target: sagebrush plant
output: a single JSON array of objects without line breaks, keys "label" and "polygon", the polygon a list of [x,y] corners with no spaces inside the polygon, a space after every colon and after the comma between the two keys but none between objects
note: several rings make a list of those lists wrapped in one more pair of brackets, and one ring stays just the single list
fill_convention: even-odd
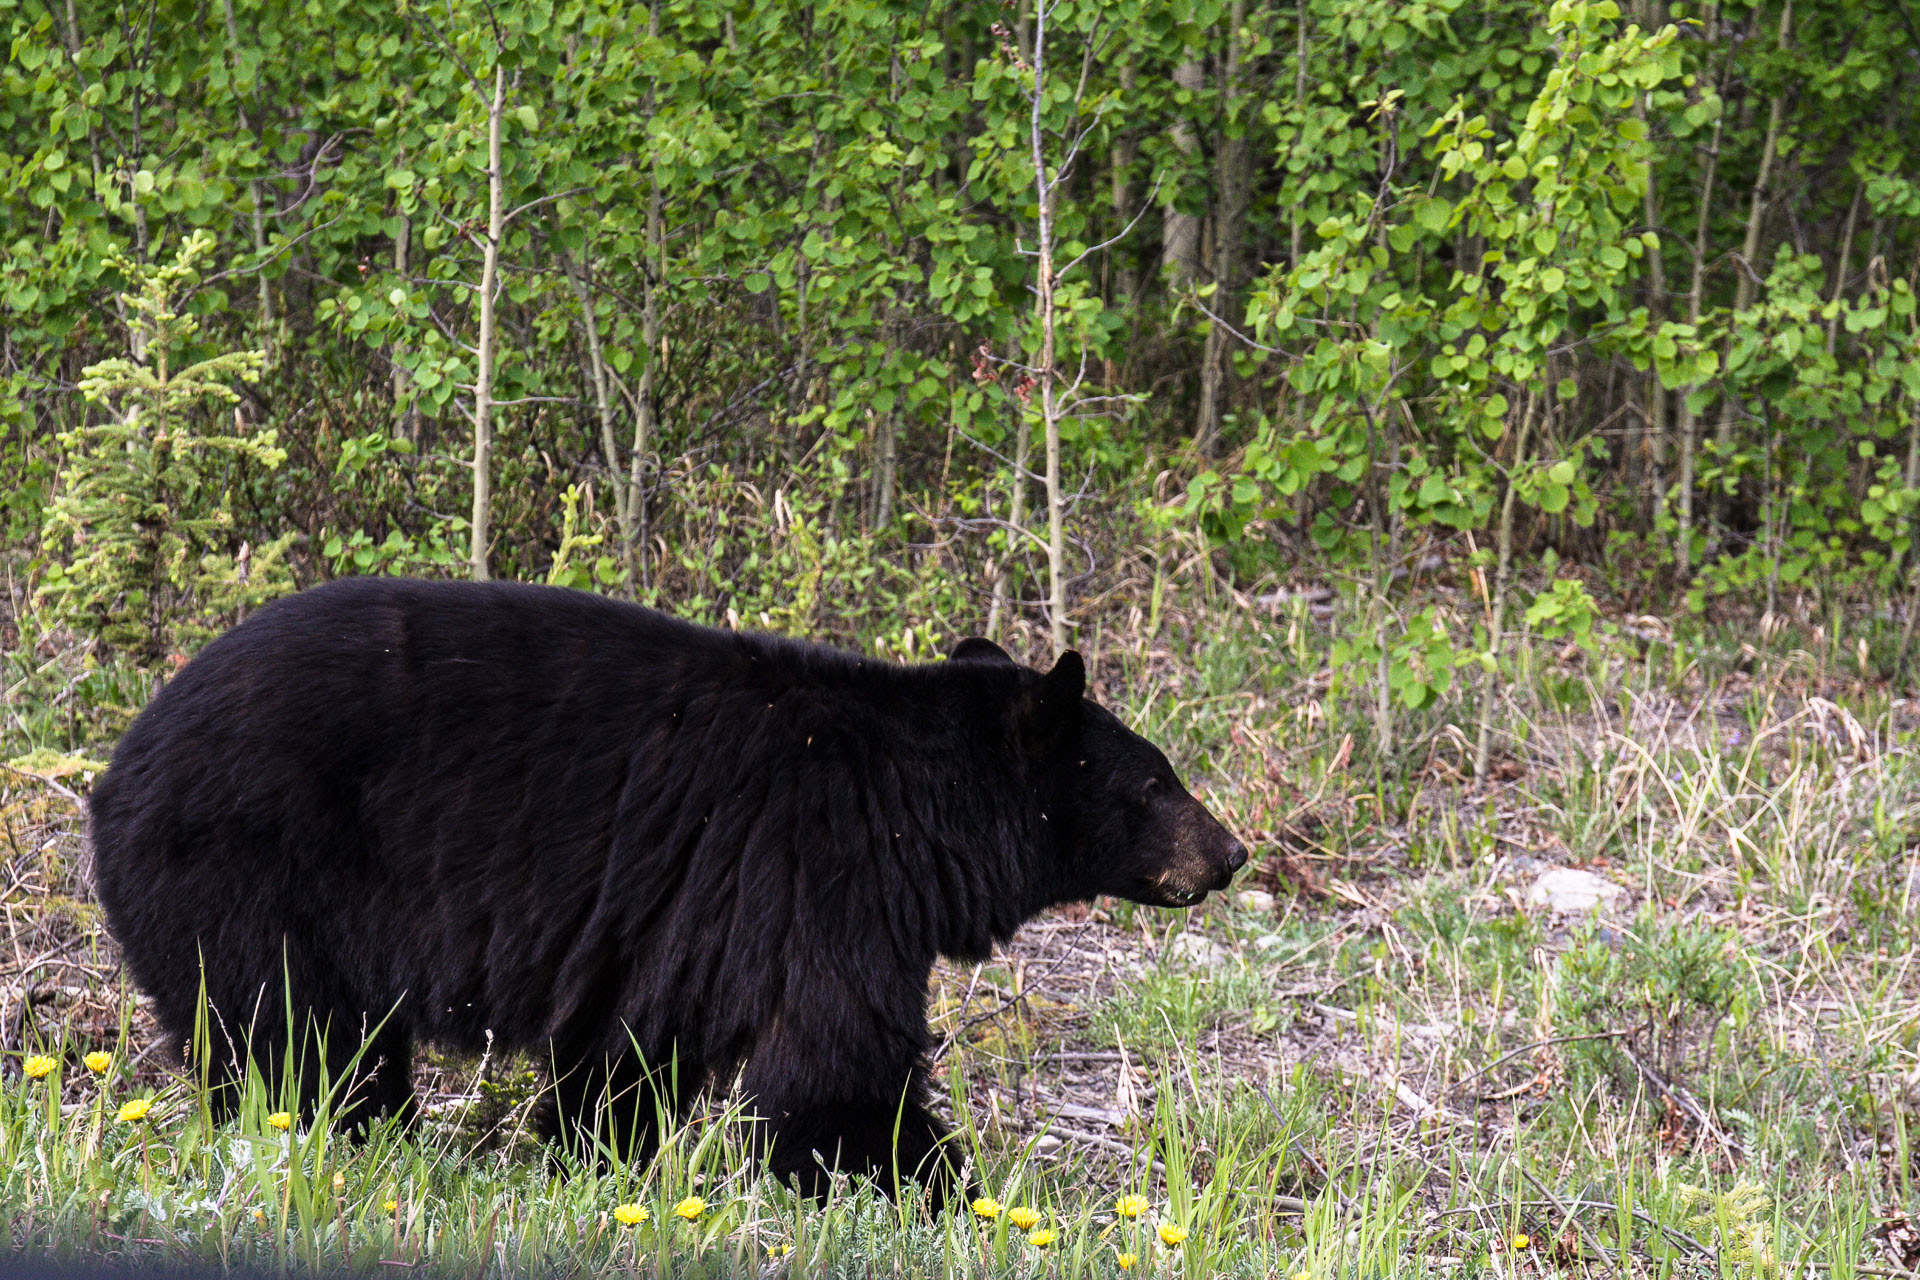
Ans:
[{"label": "sagebrush plant", "polygon": [[[1742,975],[1737,967],[1738,942],[1731,930],[1662,919],[1650,912],[1629,927],[1592,929],[1561,958],[1560,1011],[1570,1034],[1618,1033],[1669,1077],[1681,1082],[1710,1050],[1713,1034],[1738,1000]],[[1606,1041],[1585,1043],[1575,1050],[1579,1058],[1613,1062],[1630,1076],[1633,1070]]]},{"label": "sagebrush plant", "polygon": [[231,495],[236,472],[252,466],[274,469],[286,458],[272,430],[249,432],[235,414],[232,431],[219,429],[219,410],[241,400],[233,384],[258,380],[267,358],[262,350],[224,352],[192,360],[200,319],[184,308],[216,246],[212,234],[202,231],[188,235],[165,263],[137,262],[118,250],[109,251],[106,264],[129,282],[119,300],[126,310],[131,354],[87,365],[78,386],[87,403],[102,410],[59,434],[62,462],[41,535],[47,565],[40,592],[52,619],[117,646],[149,654],[207,636],[248,608],[293,588],[286,554],[298,535],[291,532],[254,546],[235,542]]}]

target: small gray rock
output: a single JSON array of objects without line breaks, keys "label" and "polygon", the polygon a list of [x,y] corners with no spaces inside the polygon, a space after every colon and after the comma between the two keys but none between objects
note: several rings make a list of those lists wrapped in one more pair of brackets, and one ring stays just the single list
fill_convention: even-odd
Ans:
[{"label": "small gray rock", "polygon": [[1231,953],[1224,947],[1202,934],[1186,931],[1174,938],[1168,948],[1168,956],[1191,967],[1219,967],[1231,960]]},{"label": "small gray rock", "polygon": [[1557,914],[1584,914],[1597,909],[1611,909],[1626,892],[1623,887],[1593,872],[1571,868],[1552,868],[1539,875],[1527,890],[1525,899],[1528,906],[1535,909],[1545,908]]}]

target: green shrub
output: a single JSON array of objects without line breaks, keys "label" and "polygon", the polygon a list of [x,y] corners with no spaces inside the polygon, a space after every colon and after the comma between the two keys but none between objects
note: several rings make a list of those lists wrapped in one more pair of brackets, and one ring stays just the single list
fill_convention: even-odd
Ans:
[{"label": "green shrub", "polygon": [[132,354],[88,365],[79,386],[89,405],[103,406],[105,414],[59,433],[63,456],[42,535],[48,563],[40,594],[56,621],[115,645],[156,653],[213,630],[232,615],[293,588],[285,557],[295,533],[255,547],[235,542],[231,495],[234,473],[252,464],[274,469],[285,457],[272,430],[248,434],[236,412],[231,433],[214,430],[215,417],[202,406],[238,403],[232,382],[258,380],[266,359],[262,350],[227,352],[185,364],[199,321],[183,309],[215,244],[209,233],[188,236],[168,264],[137,263],[115,250],[108,259],[131,285],[120,297],[128,315]]}]

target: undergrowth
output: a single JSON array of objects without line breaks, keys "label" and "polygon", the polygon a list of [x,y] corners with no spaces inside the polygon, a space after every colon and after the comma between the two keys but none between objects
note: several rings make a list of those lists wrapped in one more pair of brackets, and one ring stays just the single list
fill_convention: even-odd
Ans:
[{"label": "undergrowth", "polygon": [[[986,967],[937,970],[931,1004],[947,1106],[987,1204],[932,1216],[914,1188],[897,1203],[856,1182],[813,1204],[758,1175],[736,1099],[710,1097],[643,1168],[559,1163],[525,1133],[539,1078],[527,1060],[420,1063],[424,1116],[353,1141],[252,1097],[235,1124],[213,1126],[195,1080],[170,1062],[121,974],[87,891],[78,799],[87,773],[59,753],[102,753],[150,677],[71,653],[8,656],[10,676],[68,696],[14,701],[9,739],[43,754],[0,782],[7,847],[7,957],[0,979],[0,1207],[14,1251],[281,1271],[419,1269],[435,1274],[734,1274],[1353,1277],[1447,1275],[1892,1276],[1920,1265],[1919,811],[1912,706],[1808,648],[1704,631],[1680,641],[1617,638],[1593,653],[1538,646],[1504,696],[1494,779],[1475,783],[1458,700],[1411,718],[1392,759],[1370,750],[1370,711],[1329,691],[1325,654],[1342,616],[1181,602],[1170,592],[1162,639],[1114,626],[1095,655],[1098,692],[1167,749],[1200,794],[1258,849],[1236,891],[1180,915],[1108,901],[1043,918]],[[1543,874],[1583,870],[1608,889],[1593,907],[1563,912],[1535,898]]]}]

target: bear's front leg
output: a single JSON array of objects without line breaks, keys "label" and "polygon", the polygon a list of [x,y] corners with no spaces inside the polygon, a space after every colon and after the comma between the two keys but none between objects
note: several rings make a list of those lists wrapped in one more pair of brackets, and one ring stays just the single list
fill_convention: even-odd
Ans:
[{"label": "bear's front leg", "polygon": [[871,1100],[853,1099],[789,1109],[761,1105],[756,1109],[766,1130],[769,1169],[780,1181],[797,1181],[802,1193],[820,1199],[826,1194],[831,1171],[868,1176],[886,1196],[896,1199],[902,1182],[909,1179],[925,1184],[932,1209],[938,1214],[961,1182],[961,1161],[944,1126],[919,1103],[911,1100],[889,1107]]}]

